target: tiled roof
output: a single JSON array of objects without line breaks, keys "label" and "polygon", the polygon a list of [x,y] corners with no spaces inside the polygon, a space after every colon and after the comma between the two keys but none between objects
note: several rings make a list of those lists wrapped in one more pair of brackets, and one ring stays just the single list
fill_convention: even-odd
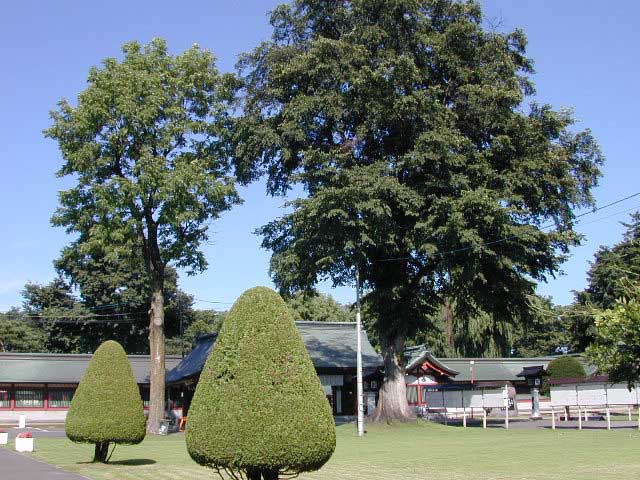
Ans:
[{"label": "tiled roof", "polygon": [[[0,383],[78,383],[85,371],[91,358],[91,354],[64,354],[0,353]],[[137,383],[143,384],[150,382],[150,357],[143,355],[128,355]],[[167,370],[174,368],[182,358],[178,356],[167,356],[165,360]]]},{"label": "tiled roof", "polygon": [[[418,365],[427,359],[433,362],[438,368],[450,370],[457,373],[452,380],[456,382],[471,382],[471,362],[473,361],[474,381],[523,381],[522,375],[523,371],[527,372],[533,369],[537,371],[541,368],[546,368],[549,362],[559,357],[552,356],[524,358],[435,358],[423,345],[405,348],[405,354],[407,358],[407,365],[406,369],[409,374]],[[583,357],[575,355],[584,366],[588,373],[593,373],[593,366],[589,365]]]},{"label": "tiled roof", "polygon": [[[470,361],[474,361],[473,369],[475,381],[522,381],[523,377],[517,376],[527,367],[541,366],[546,369],[548,363],[557,358],[553,356],[545,357],[519,358],[440,358],[441,362],[461,373],[453,380],[466,382],[471,380]],[[593,370],[588,365],[584,365],[587,370]],[[583,363],[586,363],[580,356],[578,359]]]},{"label": "tiled roof", "polygon": [[450,377],[456,377],[459,373],[459,372],[451,368],[431,354],[424,345],[413,347],[409,347],[405,350],[405,354],[408,358],[406,369],[407,373],[412,372],[417,367],[428,361],[436,369]]},{"label": "tiled roof", "polygon": [[[296,323],[312,361],[316,369],[323,368],[345,368],[356,369],[356,324],[351,322],[312,322],[300,321]],[[215,336],[211,335],[201,338],[188,356],[175,368],[167,374],[167,383],[174,383],[198,375],[202,369],[216,338]],[[383,362],[381,357],[375,352],[368,339],[367,334],[363,330],[362,335],[363,368],[371,370],[382,366]]]}]

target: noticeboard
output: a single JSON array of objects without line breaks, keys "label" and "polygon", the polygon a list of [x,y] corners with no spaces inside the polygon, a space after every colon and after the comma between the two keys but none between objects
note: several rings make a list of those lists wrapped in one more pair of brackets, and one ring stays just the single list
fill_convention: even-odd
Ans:
[{"label": "noticeboard", "polygon": [[559,385],[557,386],[551,386],[550,393],[552,405],[557,406],[573,406],[577,405],[577,394],[576,385]]},{"label": "noticeboard", "polygon": [[615,384],[607,386],[608,405],[638,405],[638,392],[636,388],[632,386],[631,392],[626,384]]},{"label": "noticeboard", "polygon": [[465,390],[463,393],[463,403],[464,407],[469,408],[483,408],[483,395],[482,390]]},{"label": "noticeboard", "polygon": [[443,398],[443,391],[426,391],[426,393],[423,389],[423,400],[425,400],[429,408],[440,408],[444,407]]},{"label": "noticeboard", "polygon": [[577,404],[581,406],[599,406],[607,404],[607,393],[604,384],[582,384],[575,387],[577,391]]},{"label": "noticeboard", "polygon": [[483,394],[483,403],[485,408],[500,408],[504,407],[504,400],[503,395],[504,389],[500,388],[501,389],[484,389]]},{"label": "noticeboard", "polygon": [[443,399],[445,408],[463,408],[462,396],[463,398],[463,390],[445,390],[443,393]]}]

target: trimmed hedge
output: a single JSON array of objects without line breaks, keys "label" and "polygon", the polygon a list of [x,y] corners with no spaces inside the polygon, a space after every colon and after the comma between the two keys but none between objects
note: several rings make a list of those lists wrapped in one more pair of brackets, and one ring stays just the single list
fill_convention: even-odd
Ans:
[{"label": "trimmed hedge", "polygon": [[247,291],[237,300],[226,318],[216,343],[201,374],[188,415],[189,425],[186,435],[187,448],[192,458],[200,464],[220,470],[226,469],[244,473],[250,478],[278,478],[279,473],[295,473],[319,469],[331,456],[335,448],[335,427],[331,409],[300,334],[284,301],[277,293],[267,287],[257,287]]},{"label": "trimmed hedge", "polygon": [[581,363],[575,358],[571,356],[564,356],[553,360],[549,363],[545,371],[541,393],[548,396],[550,393],[550,387],[548,381],[551,378],[576,378],[585,377],[586,373]]},{"label": "trimmed hedge", "polygon": [[125,444],[138,444],[144,439],[146,431],[146,421],[139,389],[125,351],[120,344],[114,341],[105,341],[95,352],[76,390],[66,418],[65,429],[67,437],[75,442],[96,444],[96,460],[105,461],[104,450],[110,443]]},{"label": "trimmed hedge", "polygon": [[546,376],[549,378],[574,378],[585,377],[586,373],[583,366],[576,358],[569,356],[564,356],[553,360],[549,363],[546,369]]}]

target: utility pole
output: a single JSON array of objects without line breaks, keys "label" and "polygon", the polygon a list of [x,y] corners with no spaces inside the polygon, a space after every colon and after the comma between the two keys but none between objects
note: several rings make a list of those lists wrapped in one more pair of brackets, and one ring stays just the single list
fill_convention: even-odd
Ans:
[{"label": "utility pole", "polygon": [[177,297],[178,308],[179,322],[180,335],[181,347],[181,355],[183,359],[185,356],[184,332],[183,325],[182,304],[180,294],[180,292],[178,292]]},{"label": "utility pole", "polygon": [[358,436],[362,437],[364,434],[364,424],[363,379],[362,356],[361,327],[360,289],[359,270],[356,266],[356,324],[357,346],[357,426]]}]

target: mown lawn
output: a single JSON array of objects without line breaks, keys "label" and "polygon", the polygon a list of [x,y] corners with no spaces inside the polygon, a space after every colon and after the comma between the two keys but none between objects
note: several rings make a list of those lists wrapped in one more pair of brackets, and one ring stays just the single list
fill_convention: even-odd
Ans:
[{"label": "mown lawn", "polygon": [[[640,435],[637,431],[627,430],[608,431],[604,430],[562,431],[540,430],[512,430],[448,427],[440,425],[419,423],[414,425],[396,426],[368,426],[368,432],[363,439],[357,438],[353,424],[338,427],[338,442],[336,451],[330,462],[317,472],[301,475],[300,479],[321,479],[458,480],[503,479],[507,480],[540,479],[640,479]],[[218,478],[213,472],[195,464],[188,455],[182,433],[165,437],[151,437],[138,446],[118,446],[109,465],[91,464],[93,446],[74,444],[65,439],[38,438],[34,455],[41,459],[96,480],[159,480],[180,478],[190,480]]]}]

